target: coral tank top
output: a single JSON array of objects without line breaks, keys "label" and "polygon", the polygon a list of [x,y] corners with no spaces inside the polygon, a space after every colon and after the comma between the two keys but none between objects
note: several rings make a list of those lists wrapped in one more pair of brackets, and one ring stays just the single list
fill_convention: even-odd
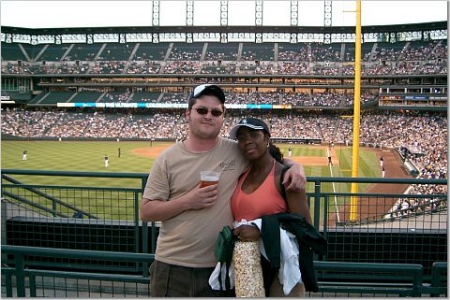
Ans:
[{"label": "coral tank top", "polygon": [[239,222],[244,219],[248,221],[256,219],[266,215],[274,214],[287,211],[287,204],[277,189],[274,178],[276,160],[274,163],[270,172],[261,185],[252,193],[248,194],[242,191],[242,185],[252,168],[249,168],[241,177],[231,199],[231,207],[234,220]]}]

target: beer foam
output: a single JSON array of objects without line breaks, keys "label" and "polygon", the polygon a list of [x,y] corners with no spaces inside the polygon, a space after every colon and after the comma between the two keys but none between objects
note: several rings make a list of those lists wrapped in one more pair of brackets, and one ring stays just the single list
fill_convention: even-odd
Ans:
[{"label": "beer foam", "polygon": [[212,181],[212,182],[220,180],[219,179],[219,177],[215,176],[203,176],[202,179],[204,181]]}]

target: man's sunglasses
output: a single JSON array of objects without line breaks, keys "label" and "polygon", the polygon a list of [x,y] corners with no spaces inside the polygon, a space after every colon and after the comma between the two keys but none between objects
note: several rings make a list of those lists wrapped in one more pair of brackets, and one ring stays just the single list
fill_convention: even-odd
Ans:
[{"label": "man's sunglasses", "polygon": [[199,108],[195,108],[198,114],[203,115],[205,115],[210,111],[212,116],[216,117],[220,117],[223,113],[224,112],[218,109],[213,109],[209,110],[209,109],[201,107]]}]

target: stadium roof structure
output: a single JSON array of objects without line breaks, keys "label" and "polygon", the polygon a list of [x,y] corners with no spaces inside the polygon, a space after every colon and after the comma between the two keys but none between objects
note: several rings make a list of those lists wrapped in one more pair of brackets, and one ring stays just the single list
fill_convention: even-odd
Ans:
[{"label": "stadium roof structure", "polygon": [[[155,26],[144,26],[112,27],[93,27],[65,28],[29,28],[2,26],[2,33],[23,34],[58,34],[65,33],[69,34],[92,33],[105,33],[113,31],[123,33],[144,33],[149,32],[162,33],[166,33],[174,30],[186,33],[191,33],[201,31],[214,31],[222,33],[227,33],[231,31],[273,32],[304,33],[316,32],[329,33],[353,33],[355,30],[355,26]],[[374,25],[362,26],[362,33],[381,32],[390,32],[402,30],[407,31],[419,31],[442,30],[446,30],[448,21],[440,21],[438,22],[433,22],[410,24],[382,25]]]},{"label": "stadium roof structure", "polygon": [[[265,34],[280,35],[320,35],[324,43],[331,42],[331,35],[355,35],[355,26],[158,26],[124,27],[97,27],[89,28],[85,27],[75,28],[40,28],[38,29],[2,26],[2,42],[28,42],[32,44],[39,44],[41,37],[45,37],[45,43],[50,43],[54,38],[58,44],[57,37],[64,35],[116,35],[116,42],[127,42],[127,35],[133,35],[142,34],[150,36],[163,34],[167,35],[178,34],[179,40],[168,40],[171,42],[198,42],[191,36],[200,33],[205,34],[205,36],[221,36],[232,33],[233,34],[249,33],[260,36],[255,38],[254,42],[259,43],[266,41],[261,36]],[[442,21],[438,22],[433,22],[413,24],[381,25],[362,26],[361,30],[363,37],[363,42],[366,35],[376,35],[380,42],[394,42],[402,39],[402,35],[407,41],[407,36],[411,37],[415,40],[420,39],[425,40],[430,39],[430,33],[435,32],[432,36],[447,36],[448,21]],[[150,38],[153,43],[164,42],[161,38]],[[221,38],[221,43],[227,43],[229,40]],[[301,41],[298,38],[290,41],[293,42]],[[202,39],[197,41],[204,42],[209,40]],[[15,38],[21,36],[20,41]],[[94,37],[92,43],[97,42]],[[270,42],[275,42],[278,40],[272,40]],[[346,41],[351,43],[351,39]],[[122,36],[121,40],[118,36]]]}]

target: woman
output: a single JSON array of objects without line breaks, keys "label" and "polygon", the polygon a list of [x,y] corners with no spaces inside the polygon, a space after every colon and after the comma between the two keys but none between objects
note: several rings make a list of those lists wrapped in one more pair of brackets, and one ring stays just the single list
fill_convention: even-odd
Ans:
[{"label": "woman", "polygon": [[[230,132],[230,138],[237,139],[241,153],[250,161],[251,165],[240,178],[231,200],[231,206],[235,222],[255,220],[263,216],[286,212],[301,214],[311,224],[311,218],[304,188],[301,192],[286,192],[286,200],[282,197],[281,174],[284,167],[282,163],[283,157],[279,148],[273,145],[270,140],[270,132],[268,126],[261,120],[254,118],[248,118],[240,121]],[[277,272],[271,272],[269,262],[261,254],[261,262],[263,267],[264,281],[266,296],[275,297],[302,297],[305,293],[304,283],[297,283],[288,295],[284,294],[282,285],[278,279]],[[255,241],[260,239],[261,235],[257,226],[242,225],[234,229],[234,234],[242,241]]]}]

